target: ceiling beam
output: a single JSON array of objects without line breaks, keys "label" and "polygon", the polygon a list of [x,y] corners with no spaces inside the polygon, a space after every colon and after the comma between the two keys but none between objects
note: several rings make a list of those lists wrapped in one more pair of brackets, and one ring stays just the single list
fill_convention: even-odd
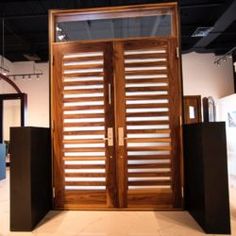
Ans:
[{"label": "ceiling beam", "polygon": [[[218,19],[215,23],[214,26],[214,28],[212,32],[207,35],[209,36],[204,37],[197,42],[194,46],[194,48],[202,48],[206,47],[212,42],[219,36],[221,35],[221,32],[225,31],[232,23],[232,22],[236,20],[236,13],[235,15],[236,9],[236,1],[232,1],[230,5]],[[214,32],[218,32],[219,33],[214,33]]]},{"label": "ceiling beam", "polygon": [[218,43],[217,41],[217,43],[213,43],[207,47],[206,47],[207,49],[211,48],[215,48],[216,50],[222,48],[233,48],[235,45],[235,41],[231,41],[227,40],[228,41],[223,41]]},{"label": "ceiling beam", "polygon": [[218,7],[223,3],[208,3],[204,4],[198,4],[182,5],[180,3],[180,9],[190,9],[203,8],[207,8]]},{"label": "ceiling beam", "polygon": [[0,19],[4,19],[3,18],[6,20],[10,20],[14,19],[12,20],[19,19],[34,18],[41,18],[48,17],[48,14],[36,14],[32,15],[8,15],[7,17],[7,15],[3,17],[0,17]]}]

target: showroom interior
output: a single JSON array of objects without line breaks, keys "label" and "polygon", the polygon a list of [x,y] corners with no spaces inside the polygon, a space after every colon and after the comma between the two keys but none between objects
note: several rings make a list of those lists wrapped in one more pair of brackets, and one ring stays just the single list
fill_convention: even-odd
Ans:
[{"label": "showroom interior", "polygon": [[69,1],[23,0],[0,1],[0,57],[0,217],[0,235],[79,235],[83,236],[120,235],[144,236],[161,235],[236,235],[236,95],[236,47],[235,43],[236,27],[236,2],[232,0],[218,0],[213,2],[206,0],[157,1],[153,0],[111,1],[77,0]]}]

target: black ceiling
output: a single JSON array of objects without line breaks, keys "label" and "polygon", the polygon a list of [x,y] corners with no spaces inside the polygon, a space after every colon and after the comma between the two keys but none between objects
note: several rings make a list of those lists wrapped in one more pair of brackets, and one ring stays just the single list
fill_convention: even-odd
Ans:
[{"label": "black ceiling", "polygon": [[[5,57],[12,61],[16,61],[29,60],[29,56],[38,56],[40,61],[48,61],[48,9],[69,9],[95,7],[135,4],[167,2],[171,1],[145,0],[97,0],[21,0],[0,0],[1,33],[0,38],[1,47],[0,54],[3,54],[2,31],[2,23],[4,18],[4,39],[4,53]],[[181,24],[182,50],[184,53],[193,51],[205,53],[206,52],[213,52],[217,54],[223,54],[230,50],[236,46],[236,0],[217,0],[213,1],[205,0],[179,0]],[[192,33],[199,27],[214,27],[207,37],[191,37]]]}]

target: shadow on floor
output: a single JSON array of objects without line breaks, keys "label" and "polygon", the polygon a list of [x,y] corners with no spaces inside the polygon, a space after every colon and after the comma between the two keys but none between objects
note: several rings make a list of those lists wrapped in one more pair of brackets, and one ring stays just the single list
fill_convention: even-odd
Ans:
[{"label": "shadow on floor", "polygon": [[202,233],[204,232],[202,229],[190,214],[186,211],[164,211],[166,212],[159,211],[161,212],[155,212],[155,213],[157,220],[163,219],[165,222],[169,222],[172,225],[183,227],[195,230],[196,231],[198,231]]},{"label": "shadow on floor", "polygon": [[43,219],[36,225],[35,230],[42,226],[43,225],[60,216],[61,216],[67,212],[65,211],[49,211]]}]

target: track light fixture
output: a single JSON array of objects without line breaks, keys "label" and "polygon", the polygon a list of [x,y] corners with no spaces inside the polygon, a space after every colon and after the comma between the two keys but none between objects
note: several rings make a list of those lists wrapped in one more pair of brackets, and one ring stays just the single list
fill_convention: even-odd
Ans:
[{"label": "track light fixture", "polygon": [[35,77],[38,81],[40,78],[41,75],[42,77],[43,73],[41,70],[35,68],[35,64],[33,64],[33,72],[31,73],[26,73],[12,74],[8,74],[8,77],[15,80],[17,78],[21,77],[23,79],[28,78],[28,80],[30,80]]},{"label": "track light fixture", "polygon": [[214,65],[215,63],[218,67],[219,66],[223,63],[227,61],[228,59],[232,57],[232,53],[236,50],[236,47],[233,47],[232,49],[227,52],[222,56],[217,58],[214,62]]}]

